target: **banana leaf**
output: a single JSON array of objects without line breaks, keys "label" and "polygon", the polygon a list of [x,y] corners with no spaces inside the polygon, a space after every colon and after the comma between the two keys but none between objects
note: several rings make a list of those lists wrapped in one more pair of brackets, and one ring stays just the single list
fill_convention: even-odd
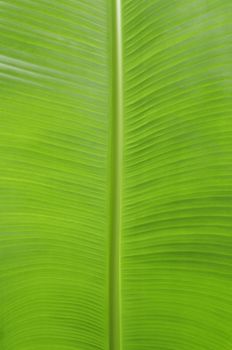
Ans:
[{"label": "banana leaf", "polygon": [[232,346],[232,65],[232,4],[229,0],[2,0],[1,5],[1,42],[0,73],[1,77],[0,160],[0,350],[231,350]]}]

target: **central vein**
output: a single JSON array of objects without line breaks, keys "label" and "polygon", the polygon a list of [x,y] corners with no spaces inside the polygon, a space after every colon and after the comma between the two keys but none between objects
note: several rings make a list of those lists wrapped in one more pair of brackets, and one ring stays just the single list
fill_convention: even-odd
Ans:
[{"label": "central vein", "polygon": [[111,183],[111,232],[110,267],[110,292],[109,290],[110,304],[109,326],[110,332],[110,350],[121,350],[121,278],[120,274],[121,268],[120,264],[121,258],[120,254],[121,238],[121,206],[122,172],[122,156],[123,134],[123,97],[122,93],[123,89],[122,84],[122,34],[121,11],[121,0],[112,0],[113,4],[112,19],[113,19],[112,54],[112,91],[113,95],[112,112],[112,146]]}]

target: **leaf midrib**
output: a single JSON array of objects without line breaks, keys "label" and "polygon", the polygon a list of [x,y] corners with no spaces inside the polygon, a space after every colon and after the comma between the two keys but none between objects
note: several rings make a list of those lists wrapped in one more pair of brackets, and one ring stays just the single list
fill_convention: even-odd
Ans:
[{"label": "leaf midrib", "polygon": [[121,225],[122,177],[122,167],[123,145],[123,91],[122,84],[123,80],[122,57],[122,34],[121,11],[121,0],[112,0],[112,75],[112,119],[111,126],[112,130],[111,135],[111,195],[110,200],[111,204],[110,227],[110,247],[109,296],[109,346],[110,350],[121,350],[121,248]]}]

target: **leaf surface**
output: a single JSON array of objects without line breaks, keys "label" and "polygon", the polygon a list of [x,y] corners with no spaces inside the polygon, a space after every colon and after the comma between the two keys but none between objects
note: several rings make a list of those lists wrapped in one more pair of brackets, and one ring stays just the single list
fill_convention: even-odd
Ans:
[{"label": "leaf surface", "polygon": [[231,350],[232,310],[231,306],[232,290],[232,204],[231,200],[232,178],[232,124],[231,120],[232,102],[232,80],[231,3],[227,1],[142,1],[124,0],[123,4],[124,42],[124,110],[125,121],[124,170],[124,197],[122,251],[123,290],[122,297],[124,350],[154,349],[161,350]]},{"label": "leaf surface", "polygon": [[7,0],[1,2],[1,44],[0,73],[1,77],[0,164],[0,350],[231,350],[232,299],[232,201],[232,132],[231,111],[232,43],[231,4],[229,0],[196,1],[126,0],[59,0]]}]

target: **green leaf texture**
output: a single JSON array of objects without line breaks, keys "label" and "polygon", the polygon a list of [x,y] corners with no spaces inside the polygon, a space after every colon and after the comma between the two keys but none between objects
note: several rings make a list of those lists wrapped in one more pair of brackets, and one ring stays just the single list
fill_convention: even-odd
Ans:
[{"label": "green leaf texture", "polygon": [[3,46],[1,61],[1,89],[2,109],[0,139],[0,191],[1,195],[0,244],[0,350],[54,350],[107,349],[107,325],[108,225],[107,221],[108,207],[109,108],[110,104],[108,18],[106,1],[99,0],[97,6],[93,6],[93,1],[45,1],[12,0],[1,2],[3,16],[1,34]]},{"label": "green leaf texture", "polygon": [[192,1],[180,0],[174,1],[141,1],[125,0],[123,13],[124,29],[124,50],[125,76],[124,80],[125,120],[125,166],[123,226],[123,281],[124,349],[129,350],[228,350],[232,348],[232,142],[232,40],[231,1]]},{"label": "green leaf texture", "polygon": [[232,350],[232,78],[232,2],[226,0],[2,0],[1,5],[1,45],[0,74],[1,78],[0,161],[0,350]]}]

